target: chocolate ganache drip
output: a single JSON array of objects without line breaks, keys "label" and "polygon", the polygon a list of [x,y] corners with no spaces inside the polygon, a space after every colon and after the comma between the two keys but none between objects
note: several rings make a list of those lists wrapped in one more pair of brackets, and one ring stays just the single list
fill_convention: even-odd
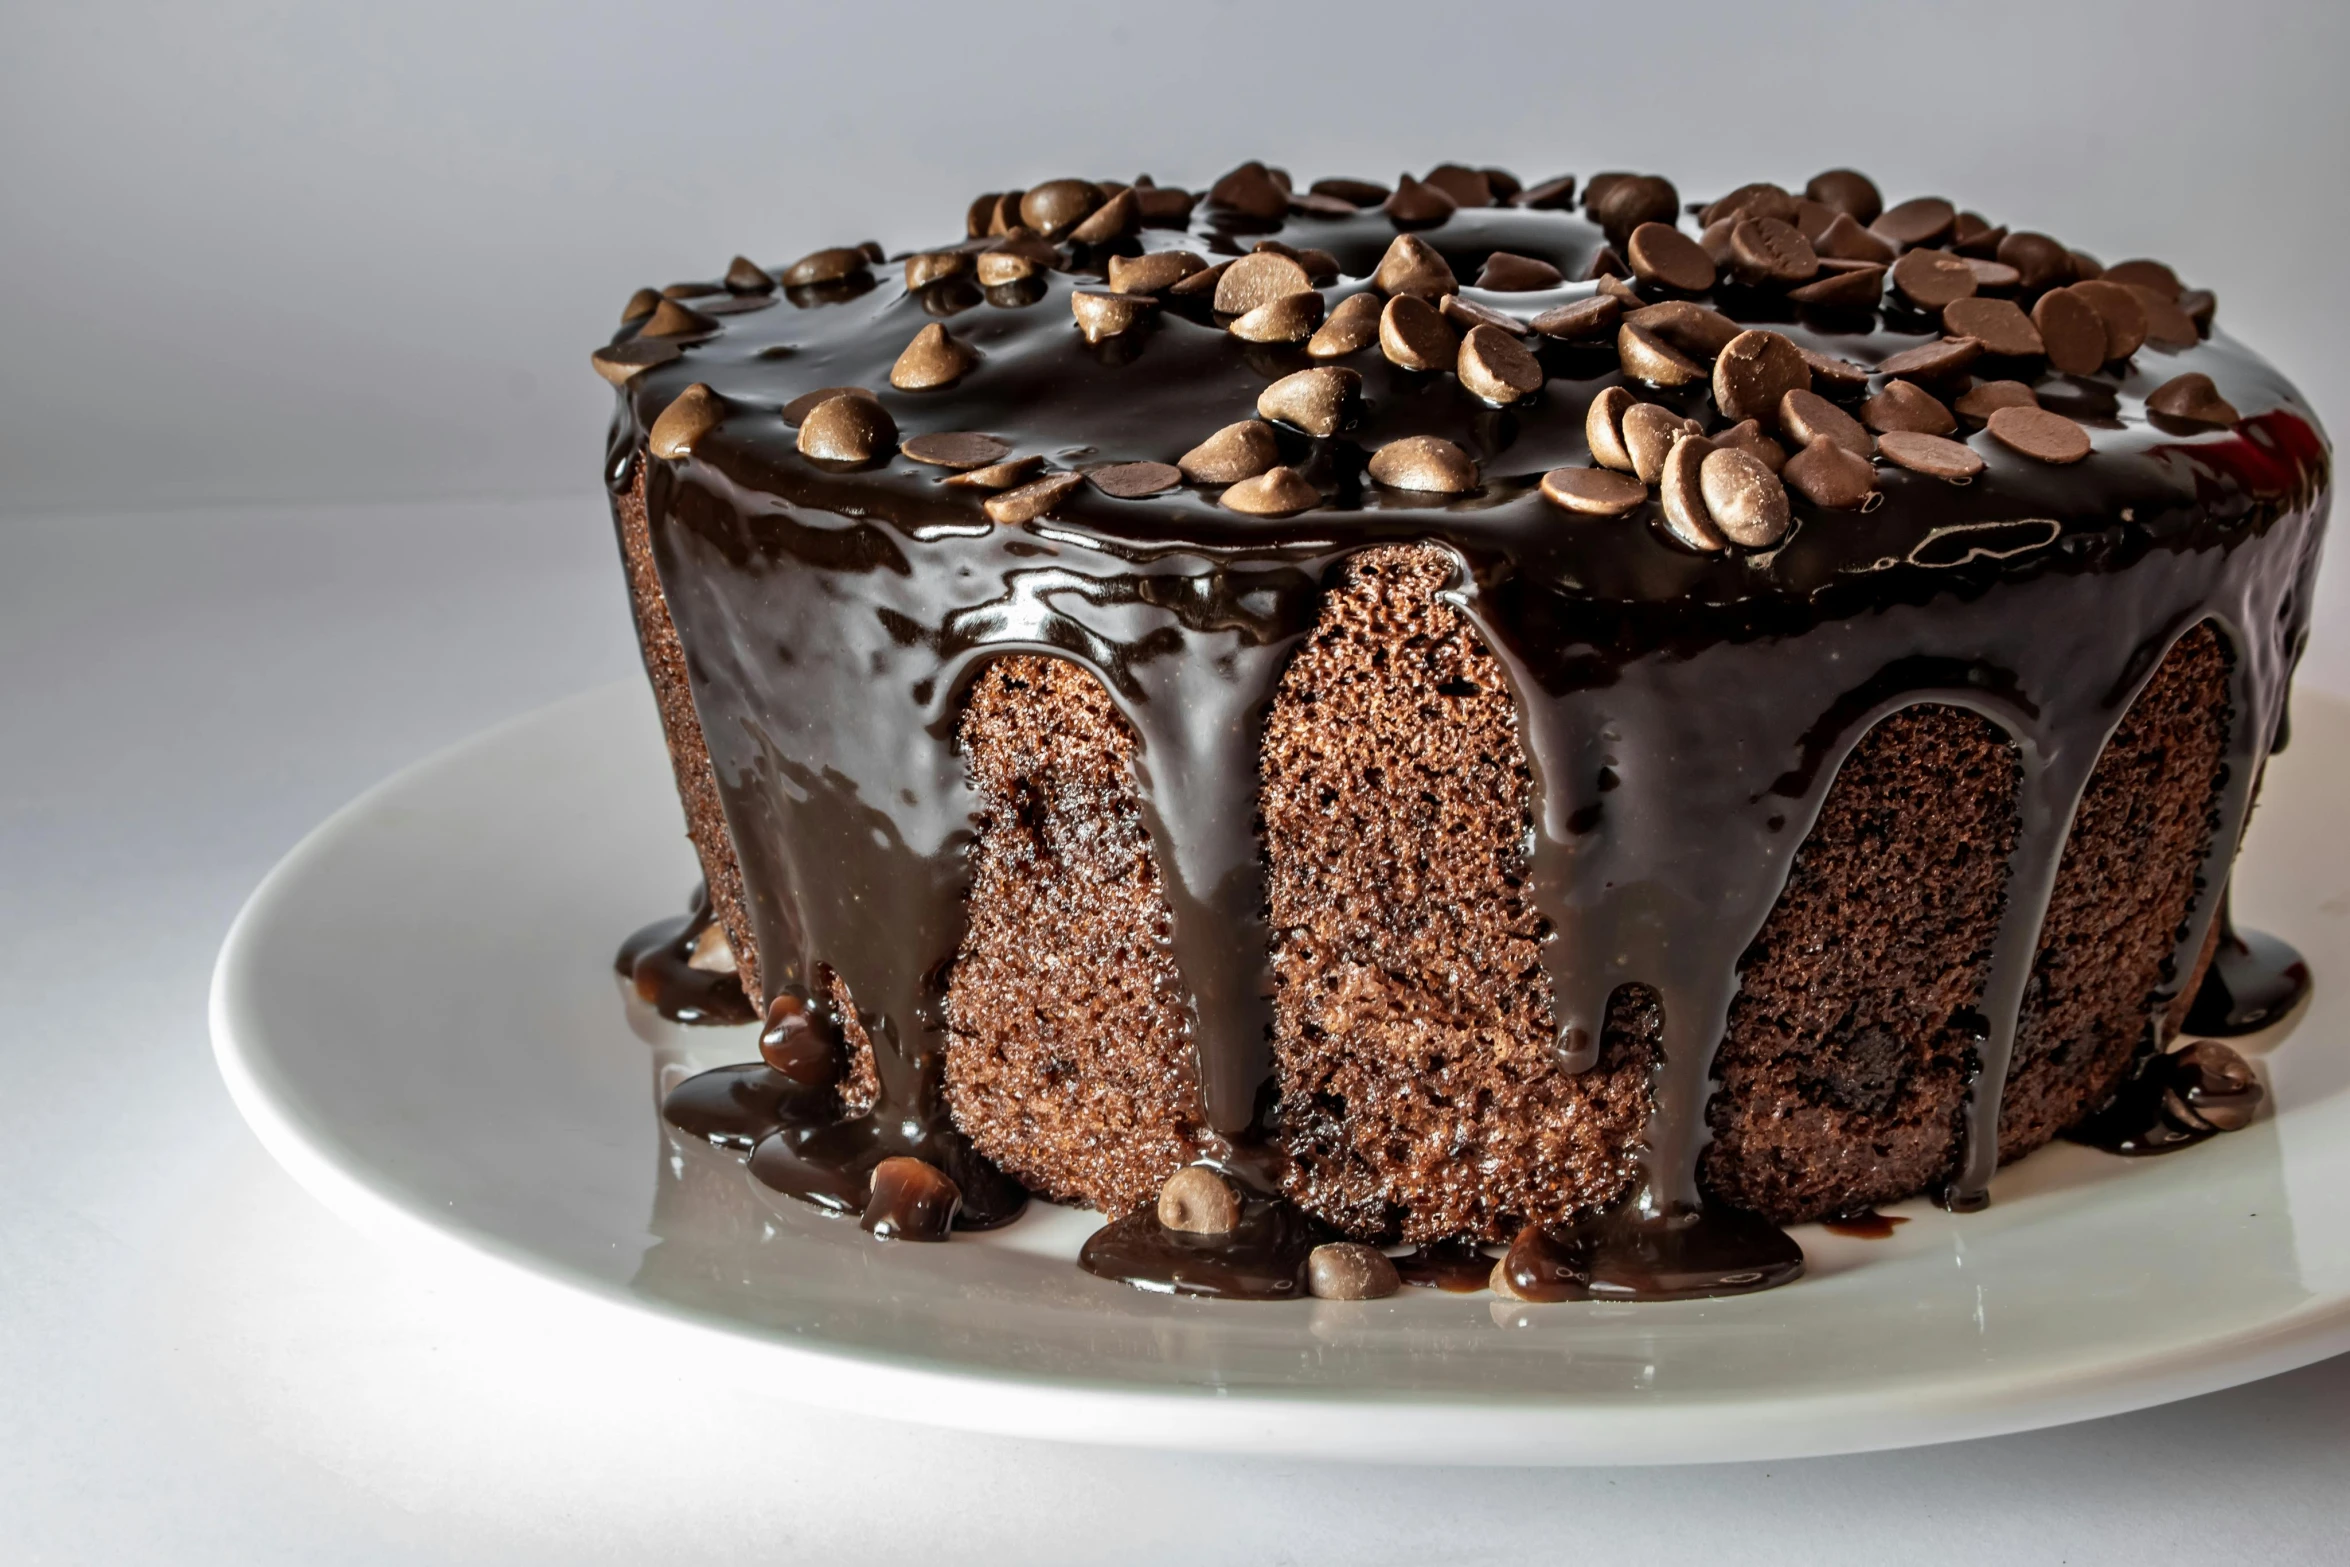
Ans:
[{"label": "chocolate ganache drip", "polygon": [[1615,1210],[1520,1235],[1502,1269],[1523,1297],[1673,1298],[1769,1287],[1801,1271],[1792,1241],[1700,1189],[1707,1102],[1742,968],[1847,755],[1886,716],[1928,702],[1982,714],[2017,754],[2016,826],[1947,1203],[1980,1207],[2001,1154],[2000,1107],[2069,830],[2104,746],[2175,643],[2209,623],[2228,653],[2226,752],[2199,883],[2139,1048],[2160,1051],[2205,947],[2309,617],[2331,454],[2307,406],[2271,367],[2211,328],[2212,300],[2153,261],[2114,266],[1924,197],[1886,208],[1860,175],[1740,188],[1684,222],[1669,183],[1627,174],[1539,184],[1450,165],[1399,189],[1335,179],[1306,192],[1252,163],[1197,200],[1175,190],[1063,180],[974,202],[964,240],[888,260],[870,244],[639,295],[596,367],[621,390],[607,474],[624,509],[638,504],[741,880],[765,998],[852,996],[875,1081],[793,1090],[749,1068],[672,1096],[676,1124],[740,1146],[771,1182],[853,1212],[879,1158],[925,1157],[962,1185],[962,1222],[1001,1222],[1010,1185],[956,1133],[939,1085],[948,969],[960,946],[976,793],[954,743],[965,690],[990,660],[1033,653],[1081,665],[1131,726],[1141,806],[1168,902],[1210,1160],[1234,1172],[1261,1257],[1237,1260],[1138,1211],[1097,1237],[1098,1270],[1155,1286],[1274,1297],[1302,1293],[1313,1222],[1279,1210],[1267,877],[1257,822],[1260,748],[1277,683],[1351,557],[1378,544],[1433,544],[1454,562],[1447,599],[1507,670],[1532,783],[1524,858],[1562,1067],[1589,1070],[1619,989],[1652,993],[1663,1027],[1635,1190]]}]

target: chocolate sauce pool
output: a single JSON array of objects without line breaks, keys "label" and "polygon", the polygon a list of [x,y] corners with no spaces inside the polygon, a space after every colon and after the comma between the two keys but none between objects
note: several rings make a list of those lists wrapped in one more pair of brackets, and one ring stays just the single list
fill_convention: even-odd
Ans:
[{"label": "chocolate sauce pool", "polygon": [[[849,1207],[876,1153],[962,1145],[946,1119],[938,1078],[945,967],[963,936],[964,855],[976,801],[952,742],[967,682],[1008,652],[1061,656],[1091,670],[1139,737],[1136,771],[1190,997],[1205,1117],[1234,1167],[1264,1164],[1271,992],[1260,845],[1253,833],[1259,739],[1276,682],[1327,586],[1365,547],[1416,541],[1453,557],[1450,598],[1508,668],[1533,776],[1529,892],[1552,933],[1544,948],[1560,1057],[1571,1068],[1593,1060],[1609,997],[1637,982],[1660,996],[1665,1028],[1637,1190],[1617,1211],[1520,1237],[1522,1290],[1645,1299],[1765,1288],[1795,1276],[1801,1253],[1774,1226],[1708,1201],[1697,1178],[1712,1060],[1738,988],[1739,961],[1778,897],[1843,758],[1886,715],[1920,702],[1984,713],[2020,753],[2019,832],[1981,1011],[1953,1208],[1986,1202],[2001,1100],[2041,925],[2079,797],[2114,726],[2180,635],[2213,621],[2231,651],[2227,763],[2201,893],[2167,972],[2184,985],[2216,910],[2305,631],[2331,459],[2312,413],[2280,375],[2222,335],[2180,352],[2147,347],[2117,375],[2039,377],[2045,404],[2085,423],[2096,446],[2086,462],[2047,466],[1978,437],[1986,468],[1970,484],[1885,468],[1882,503],[1865,514],[1794,504],[1795,527],[1767,553],[1690,554],[1668,542],[1653,500],[1617,520],[1569,517],[1536,488],[1544,471],[1587,461],[1583,412],[1620,381],[1612,349],[1540,341],[1548,385],[1524,406],[1479,404],[1452,378],[1397,369],[1373,350],[1340,361],[1364,378],[1355,422],[1321,440],[1281,430],[1282,455],[1326,494],[1322,507],[1279,521],[1233,514],[1200,489],[1113,500],[1083,485],[1055,516],[999,528],[979,497],[900,457],[856,470],[800,457],[780,410],[807,390],[874,390],[906,438],[926,432],[985,431],[1064,467],[1172,460],[1311,363],[1299,345],[1246,344],[1224,333],[1205,300],[1169,300],[1136,332],[1089,346],[1074,327],[1069,294],[1097,283],[1111,250],[1243,251],[1270,228],[1204,207],[1188,238],[1165,229],[1111,247],[1070,247],[1066,270],[985,291],[963,282],[909,294],[890,267],[873,281],[703,301],[724,308],[716,333],[636,376],[622,392],[607,474],[617,492],[642,481],[653,550],[747,887],[769,984],[837,971],[855,998],[884,1081],[870,1113],[769,1131],[789,1191]],[[1122,1219],[1088,1247],[1100,1271],[1158,1288],[1290,1294],[1286,1241],[1268,1242],[1269,1267]],[[1871,367],[1936,329],[1895,307],[1817,311],[1724,282],[1710,302],[1744,323]],[[1584,272],[1603,236],[1565,212],[1466,208],[1436,227],[1414,227],[1464,279],[1495,249]],[[1480,492],[1449,501],[1381,489],[1366,481],[1370,451],[1407,434],[1459,442],[1482,465]],[[1333,305],[1366,285],[1398,227],[1376,213],[1292,216],[1280,237],[1336,256]],[[981,361],[958,384],[924,393],[889,388],[891,363],[936,318]],[[652,419],[690,383],[722,395],[724,419],[685,458],[656,461],[643,451]],[[2210,375],[2244,417],[2204,430],[2148,415],[2145,395],[2188,370]],[[1526,317],[1589,294],[1461,290],[1462,298]],[[1721,424],[1702,385],[1645,398]],[[1269,1203],[1261,1227],[1286,1236],[1309,1222]],[[2175,994],[2150,998],[2148,1049]]]}]

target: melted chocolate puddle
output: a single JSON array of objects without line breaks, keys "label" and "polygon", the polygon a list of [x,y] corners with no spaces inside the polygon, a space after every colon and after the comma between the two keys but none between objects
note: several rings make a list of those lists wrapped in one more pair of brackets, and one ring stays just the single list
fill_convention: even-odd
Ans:
[{"label": "melted chocolate puddle", "polygon": [[1795,1242],[1767,1219],[1717,1203],[1698,1210],[1651,1216],[1624,1206],[1565,1227],[1530,1226],[1517,1237],[1502,1260],[1504,1275],[1519,1298],[1542,1302],[1582,1300],[1652,1301],[1706,1298],[1747,1293],[1791,1282],[1803,1273],[1804,1256]]},{"label": "melted chocolate puddle", "polygon": [[2259,1032],[2288,1016],[2310,989],[2310,971],[2299,953],[2281,939],[2260,932],[2241,932],[2234,926],[2228,902],[2222,899],[2221,931],[2212,960],[2185,1020],[2186,1032],[2229,1039]]},{"label": "melted chocolate puddle", "polygon": [[1449,1293],[1473,1293],[1487,1289],[1496,1260],[1475,1243],[1458,1237],[1421,1246],[1391,1259],[1403,1284],[1408,1286],[1430,1288]]},{"label": "melted chocolate puddle", "polygon": [[1852,1238],[1873,1239],[1885,1239],[1891,1237],[1896,1227],[1909,1221],[1906,1217],[1885,1215],[1869,1209],[1854,1213],[1841,1215],[1822,1221],[1822,1227],[1831,1233]]},{"label": "melted chocolate puddle", "polygon": [[686,915],[646,925],[623,942],[614,961],[615,971],[630,982],[636,994],[668,1020],[689,1025],[738,1025],[755,1021],[757,1014],[732,966],[719,970],[695,966],[691,960],[706,933],[717,927],[706,884],[696,884]]},{"label": "melted chocolate puddle", "polygon": [[1278,1197],[1256,1189],[1245,1179],[1233,1182],[1242,1197],[1237,1227],[1225,1234],[1203,1235],[1169,1229],[1160,1223],[1151,1205],[1103,1226],[1084,1244],[1079,1261],[1087,1272],[1150,1291],[1249,1300],[1282,1300],[1307,1298],[1307,1259],[1315,1246],[1341,1238],[1335,1231]]},{"label": "melted chocolate puddle", "polygon": [[2266,1094],[2249,1065],[2235,1051],[2215,1041],[2194,1041],[2176,1052],[2150,1054],[2105,1108],[2064,1133],[2067,1139],[2127,1157],[2171,1153],[2222,1132],[2238,1130],[2250,1122]]}]

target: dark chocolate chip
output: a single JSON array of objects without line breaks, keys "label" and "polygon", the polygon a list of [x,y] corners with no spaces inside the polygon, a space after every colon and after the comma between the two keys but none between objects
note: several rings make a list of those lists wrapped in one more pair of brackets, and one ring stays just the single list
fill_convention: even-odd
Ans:
[{"label": "dark chocolate chip", "polygon": [[664,297],[657,289],[641,288],[634,292],[625,304],[620,318],[622,326],[644,320],[656,312]]},{"label": "dark chocolate chip", "polygon": [[1010,444],[993,435],[976,432],[934,432],[914,436],[903,442],[900,449],[904,456],[918,462],[958,470],[976,469],[1000,462],[1013,452]]},{"label": "dark chocolate chip", "polygon": [[1423,183],[1440,191],[1451,200],[1456,208],[1486,207],[1494,204],[1494,194],[1490,179],[1482,171],[1448,163],[1433,168],[1423,178]]},{"label": "dark chocolate chip", "polygon": [[1520,191],[1510,198],[1511,204],[1522,208],[1545,210],[1564,210],[1573,207],[1577,181],[1573,175],[1563,175],[1539,182]]},{"label": "dark chocolate chip", "polygon": [[882,1241],[942,1242],[947,1239],[961,1202],[961,1192],[952,1179],[927,1161],[907,1156],[893,1156],[879,1161],[872,1173],[870,1194],[861,1219],[861,1226]]},{"label": "dark chocolate chip", "polygon": [[2070,464],[2086,458],[2092,449],[2089,433],[2073,420],[2043,408],[2015,406],[1998,409],[1991,414],[1986,426],[1994,438],[2023,455],[2051,464]]},{"label": "dark chocolate chip", "polygon": [[1383,204],[1382,209],[1390,220],[1398,224],[1427,225],[1441,223],[1451,216],[1458,204],[1441,189],[1404,174],[1399,177],[1397,188]]},{"label": "dark chocolate chip", "polygon": [[1311,193],[1341,200],[1358,209],[1378,206],[1386,200],[1391,193],[1390,188],[1376,182],[1344,177],[1331,177],[1314,181],[1309,188]]},{"label": "dark chocolate chip", "polygon": [[1308,1256],[1307,1279],[1309,1294],[1318,1299],[1353,1301],[1380,1299],[1395,1294],[1402,1284],[1395,1265],[1385,1254],[1373,1247],[1353,1242],[1334,1242],[1315,1246]]},{"label": "dark chocolate chip", "polygon": [[729,265],[723,280],[729,291],[742,294],[764,294],[772,292],[777,286],[776,281],[766,270],[746,257],[737,255]]},{"label": "dark chocolate chip", "polygon": [[2218,426],[2234,425],[2240,418],[2238,411],[2219,394],[2211,377],[2199,372],[2189,372],[2167,381],[2147,395],[2146,405],[2151,413],[2188,423]]},{"label": "dark chocolate chip", "polygon": [[1976,476],[1984,466],[1983,458],[1966,444],[1942,436],[1906,430],[1887,431],[1878,440],[1878,452],[1890,461],[1906,469],[1950,482],[1962,482]]},{"label": "dark chocolate chip", "polygon": [[2195,1040],[2155,1064],[2168,1079],[2162,1103],[2166,1114],[2188,1127],[2224,1133],[2240,1130],[2252,1121],[2266,1093],[2249,1063],[2232,1048],[2216,1040]]}]

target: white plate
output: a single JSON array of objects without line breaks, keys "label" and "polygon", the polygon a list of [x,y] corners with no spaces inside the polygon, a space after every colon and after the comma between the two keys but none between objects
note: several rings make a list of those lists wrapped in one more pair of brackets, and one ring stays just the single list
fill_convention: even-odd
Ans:
[{"label": "white plate", "polygon": [[2350,764],[2350,707],[2306,694],[2296,702],[2293,750],[2272,768],[2238,887],[2239,914],[2301,946],[2319,983],[2289,1042],[2254,1041],[2279,1112],[2179,1156],[2131,1161],[2060,1143],[2000,1175],[1990,1211],[1962,1217],[1910,1202],[1892,1239],[1859,1241],[1800,1226],[1810,1274],[1790,1288],[1721,1302],[1528,1306],[1414,1290],[1380,1303],[1228,1303],[1155,1296],[1089,1277],[1071,1261],[1094,1216],[1042,1206],[1006,1230],[941,1246],[875,1244],[855,1226],[762,1194],[731,1155],[667,1134],[656,1114],[657,1087],[684,1071],[752,1056],[750,1031],[674,1029],[624,1005],[608,959],[629,929],[677,910],[695,875],[648,695],[634,683],[594,692],[508,725],[385,783],[321,826],[271,873],[233,926],[214,975],[212,1029],[222,1075],[259,1138],[315,1195],[379,1233],[465,1248],[633,1315],[727,1336],[738,1373],[803,1401],[940,1424],[1083,1441],[1425,1462],[1667,1462],[1786,1457],[1972,1437],[2100,1415],[2212,1390],[2350,1350],[2350,818],[2327,792]]}]

